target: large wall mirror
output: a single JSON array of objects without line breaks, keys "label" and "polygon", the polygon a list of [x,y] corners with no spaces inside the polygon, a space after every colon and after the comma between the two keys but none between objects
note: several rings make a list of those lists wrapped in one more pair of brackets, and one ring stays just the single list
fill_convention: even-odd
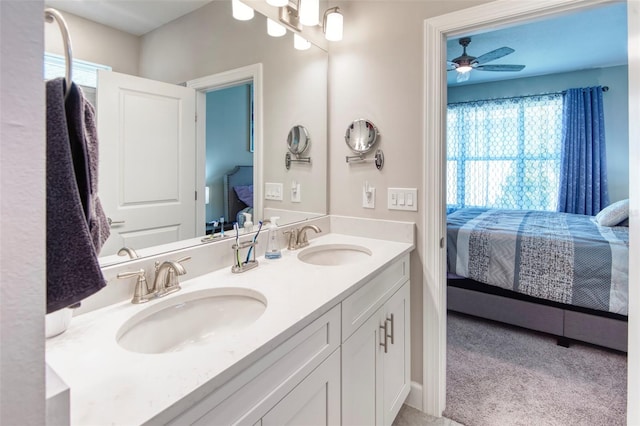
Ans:
[{"label": "large wall mirror", "polygon": [[[306,51],[294,50],[292,33],[276,38],[267,35],[266,17],[258,13],[249,22],[232,19],[231,1],[212,1],[197,10],[142,35],[116,38],[97,22],[100,17],[80,18],[82,11],[72,9],[70,1],[51,1],[46,3],[60,10],[67,20],[76,58],[112,66],[114,76],[133,77],[128,85],[119,83],[126,93],[141,93],[149,81],[168,83],[177,90],[192,82],[221,75],[246,67],[260,70],[259,95],[255,91],[257,83],[247,78],[210,86],[196,85],[194,100],[200,125],[195,125],[177,144],[191,144],[189,154],[194,156],[193,162],[171,164],[171,150],[164,152],[155,148],[153,143],[176,129],[162,122],[148,123],[131,133],[137,136],[150,134],[154,137],[136,150],[130,149],[131,142],[112,142],[117,136],[101,130],[100,121],[105,114],[124,116],[127,111],[112,112],[112,105],[135,105],[139,115],[148,108],[148,97],[140,96],[127,101],[127,95],[104,89],[102,82],[98,83],[97,96],[101,163],[110,164],[108,171],[101,167],[99,196],[104,199],[103,204],[111,203],[107,194],[114,185],[122,191],[115,193],[116,203],[131,213],[146,201],[151,208],[139,215],[137,229],[128,229],[128,223],[112,225],[112,234],[101,255],[102,265],[128,260],[128,256],[117,256],[118,249],[125,245],[133,248],[141,257],[200,243],[207,232],[219,230],[219,218],[223,216],[228,224],[235,220],[226,200],[234,187],[254,185],[257,198],[252,213],[256,225],[261,218],[280,216],[279,225],[327,214],[327,52],[314,45]],[[176,197],[187,203],[195,198],[193,192],[185,199],[181,185],[191,180],[198,194],[191,223],[174,225],[152,235],[160,227],[153,222],[163,204],[171,205]],[[288,171],[284,164],[289,129],[297,125],[305,126],[313,140],[306,152],[313,157],[313,165],[293,165]],[[61,53],[62,48],[57,29],[45,27],[46,52]],[[283,200],[264,200],[264,183],[283,184]],[[119,162],[128,148],[140,175],[134,179],[131,170]],[[288,190],[294,181],[300,185],[300,201],[293,201]],[[117,223],[121,217],[105,205],[106,213]],[[253,122],[253,116],[258,107],[261,112],[261,123]],[[128,121],[140,122],[143,114],[139,117],[131,116]],[[240,170],[239,180],[233,179],[235,169]],[[130,50],[122,49],[122,43],[133,45]]]}]

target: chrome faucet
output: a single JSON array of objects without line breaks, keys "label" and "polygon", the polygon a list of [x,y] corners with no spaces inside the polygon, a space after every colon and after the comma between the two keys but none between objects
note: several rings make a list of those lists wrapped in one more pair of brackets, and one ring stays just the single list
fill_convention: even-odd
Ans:
[{"label": "chrome faucet", "polygon": [[291,250],[295,250],[309,245],[308,238],[306,232],[307,229],[311,229],[316,233],[322,232],[318,226],[309,224],[303,226],[300,228],[294,228],[283,233],[288,236],[288,244],[287,249],[291,251]]},{"label": "chrome faucet", "polygon": [[300,248],[305,247],[309,245],[308,239],[306,231],[309,229],[313,230],[316,234],[322,232],[318,226],[309,224],[303,226],[297,230],[297,237],[295,247]]},{"label": "chrome faucet", "polygon": [[161,262],[156,262],[155,267],[156,273],[152,290],[156,297],[161,297],[179,290],[181,289],[179,282],[178,276],[186,274],[186,270],[182,264],[182,262],[189,260],[191,257],[187,257],[173,261],[172,260]]},{"label": "chrome faucet", "polygon": [[155,266],[156,272],[153,287],[149,288],[144,269],[131,272],[122,272],[117,275],[117,279],[124,279],[132,277],[136,277],[136,284],[133,297],[130,303],[138,304],[147,302],[152,299],[162,297],[177,291],[181,288],[179,284],[178,276],[186,274],[186,270],[181,262],[188,261],[191,257],[185,257],[174,261],[156,262]]},{"label": "chrome faucet", "polygon": [[128,255],[130,259],[135,259],[139,257],[136,251],[132,248],[126,247],[121,247],[117,253],[118,256],[123,256]]},{"label": "chrome faucet", "polygon": [[288,230],[283,232],[287,237],[288,244],[287,245],[287,250],[291,251],[297,249],[298,229],[293,228],[293,229]]},{"label": "chrome faucet", "polygon": [[130,272],[123,272],[118,274],[117,277],[119,279],[124,279],[132,277],[136,277],[136,283],[133,297],[132,298],[131,303],[138,304],[146,302],[152,299],[154,295],[149,288],[145,275],[145,269],[139,269],[141,270]]}]

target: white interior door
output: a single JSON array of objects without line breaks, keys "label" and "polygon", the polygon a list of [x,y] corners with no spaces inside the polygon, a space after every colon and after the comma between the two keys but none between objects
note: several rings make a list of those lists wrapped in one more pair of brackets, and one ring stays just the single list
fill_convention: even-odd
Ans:
[{"label": "white interior door", "polygon": [[115,254],[122,246],[138,249],[195,237],[195,217],[196,213],[195,186],[196,143],[195,136],[195,90],[189,88],[108,71],[99,71],[97,94],[97,124],[100,141],[100,168],[99,195],[106,214],[112,221],[111,235],[101,251],[101,255]]}]

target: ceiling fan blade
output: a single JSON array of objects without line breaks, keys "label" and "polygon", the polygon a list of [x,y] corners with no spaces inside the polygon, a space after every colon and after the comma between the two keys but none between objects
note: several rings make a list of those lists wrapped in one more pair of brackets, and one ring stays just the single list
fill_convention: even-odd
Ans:
[{"label": "ceiling fan blade", "polygon": [[474,69],[484,71],[502,71],[511,72],[520,71],[525,68],[525,65],[498,64],[494,65],[481,65],[474,68]]},{"label": "ceiling fan blade", "polygon": [[479,64],[483,64],[500,58],[510,54],[514,52],[515,50],[511,48],[507,47],[502,47],[486,53],[476,58],[474,62]]},{"label": "ceiling fan blade", "polygon": [[457,82],[459,83],[468,81],[470,77],[471,72],[467,72],[463,73],[458,73],[456,79]]},{"label": "ceiling fan blade", "polygon": [[451,71],[456,69],[459,66],[455,63],[450,61],[447,61],[447,71]]}]

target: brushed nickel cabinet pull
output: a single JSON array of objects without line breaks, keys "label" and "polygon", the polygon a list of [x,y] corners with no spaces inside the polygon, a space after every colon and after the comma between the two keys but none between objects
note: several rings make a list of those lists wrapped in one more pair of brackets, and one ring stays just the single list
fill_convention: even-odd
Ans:
[{"label": "brushed nickel cabinet pull", "polygon": [[391,332],[389,336],[391,340],[391,344],[394,344],[394,315],[393,313],[385,320],[390,322],[390,330]]},{"label": "brushed nickel cabinet pull", "polygon": [[383,335],[384,337],[383,342],[378,343],[384,348],[384,352],[387,353],[388,351],[388,346],[387,342],[388,334],[387,326],[387,322],[385,319],[384,325],[379,326],[380,329],[383,330]]}]

